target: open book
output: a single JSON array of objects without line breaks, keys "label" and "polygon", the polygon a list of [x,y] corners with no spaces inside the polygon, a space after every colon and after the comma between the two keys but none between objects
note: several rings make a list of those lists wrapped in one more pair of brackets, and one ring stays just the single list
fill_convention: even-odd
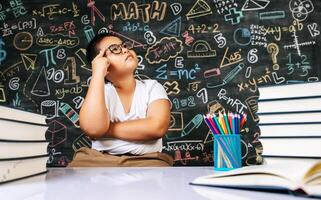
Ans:
[{"label": "open book", "polygon": [[248,189],[280,192],[285,191],[290,191],[294,193],[302,194],[315,197],[321,197],[321,161],[315,161],[313,162],[298,162],[294,164],[292,163],[286,164],[288,163],[254,166],[250,166],[230,171],[197,178],[190,183],[193,185],[200,185],[231,188]]}]

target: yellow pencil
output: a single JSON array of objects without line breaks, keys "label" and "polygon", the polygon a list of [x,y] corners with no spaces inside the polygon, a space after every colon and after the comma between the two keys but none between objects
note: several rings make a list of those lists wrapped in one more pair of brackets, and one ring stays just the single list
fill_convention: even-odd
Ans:
[{"label": "yellow pencil", "polygon": [[227,127],[226,129],[226,124],[224,118],[224,117],[219,111],[219,122],[222,128],[223,128],[224,134],[228,134]]}]

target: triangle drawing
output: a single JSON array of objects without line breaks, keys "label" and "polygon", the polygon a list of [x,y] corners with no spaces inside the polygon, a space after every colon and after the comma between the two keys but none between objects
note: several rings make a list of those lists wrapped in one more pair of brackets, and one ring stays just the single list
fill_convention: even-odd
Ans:
[{"label": "triangle drawing", "polygon": [[21,54],[21,58],[25,67],[26,70],[29,70],[31,68],[33,70],[35,69],[35,65],[37,57],[37,55],[35,54]]},{"label": "triangle drawing", "polygon": [[178,18],[171,22],[163,28],[160,32],[161,33],[171,36],[175,36],[179,37],[181,33],[181,17],[178,17]]},{"label": "triangle drawing", "polygon": [[187,19],[189,20],[189,19],[198,17],[210,14],[212,14],[212,12],[210,6],[203,0],[197,0],[197,1],[186,15]]},{"label": "triangle drawing", "polygon": [[266,8],[267,6],[270,2],[269,0],[247,0],[244,4],[242,8],[242,12],[243,11],[260,10]]}]

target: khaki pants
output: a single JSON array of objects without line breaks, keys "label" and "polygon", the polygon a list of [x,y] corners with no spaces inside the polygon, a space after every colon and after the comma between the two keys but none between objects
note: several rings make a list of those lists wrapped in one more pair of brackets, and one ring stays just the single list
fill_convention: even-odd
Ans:
[{"label": "khaki pants", "polygon": [[111,155],[107,153],[103,153],[94,149],[89,148],[85,147],[81,147],[75,154],[73,160],[69,163],[67,167],[167,167],[173,165],[173,158],[166,154],[158,152],[141,155]]}]

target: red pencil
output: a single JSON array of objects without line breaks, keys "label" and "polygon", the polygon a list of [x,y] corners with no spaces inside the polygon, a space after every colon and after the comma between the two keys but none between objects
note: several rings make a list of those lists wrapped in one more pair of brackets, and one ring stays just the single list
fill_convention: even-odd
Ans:
[{"label": "red pencil", "polygon": [[210,117],[208,113],[206,116],[206,117],[210,123],[213,128],[215,132],[215,134],[219,134],[219,132],[215,125],[215,123],[213,121],[211,115]]},{"label": "red pencil", "polygon": [[240,128],[242,128],[246,121],[247,116],[244,112],[242,115],[241,125],[240,123]]}]

